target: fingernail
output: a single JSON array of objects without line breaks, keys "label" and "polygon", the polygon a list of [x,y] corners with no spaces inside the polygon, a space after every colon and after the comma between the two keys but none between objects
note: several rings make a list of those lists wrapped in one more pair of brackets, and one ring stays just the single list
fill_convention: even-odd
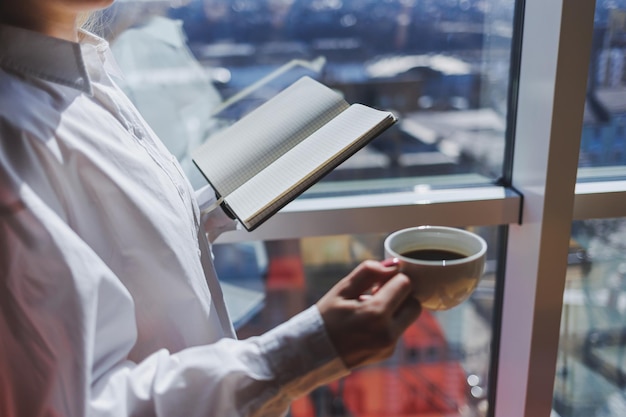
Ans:
[{"label": "fingernail", "polygon": [[397,267],[399,263],[399,259],[395,257],[393,258],[389,258],[382,261],[380,262],[386,267]]}]

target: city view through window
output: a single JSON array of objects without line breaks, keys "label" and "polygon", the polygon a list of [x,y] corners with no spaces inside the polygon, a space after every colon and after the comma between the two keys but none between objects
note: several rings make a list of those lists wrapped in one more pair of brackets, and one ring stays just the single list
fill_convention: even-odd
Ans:
[{"label": "city view through window", "polygon": [[181,19],[192,51],[212,76],[214,82],[224,97],[231,97],[292,60],[307,62],[324,61],[320,68],[297,66],[261,87],[223,113],[235,118],[261,100],[270,96],[305,73],[342,92],[349,102],[358,102],[394,111],[400,119],[399,124],[329,175],[329,179],[342,180],[477,173],[491,179],[499,177],[502,169],[509,80],[509,67],[514,5],[513,1],[331,0],[300,1],[296,0],[240,1],[204,0],[172,11],[171,15]]},{"label": "city view through window", "polygon": [[[121,86],[180,163],[196,189],[207,184],[190,161],[189,151],[305,74],[343,93],[347,101],[393,111],[400,121],[313,187],[307,195],[385,192],[400,189],[465,187],[493,183],[503,175],[511,95],[511,61],[519,52],[514,49],[516,0],[195,0],[173,2],[118,1],[102,18],[102,29],[125,76]],[[408,333],[391,359],[380,365],[364,369],[293,403],[291,417],[336,416],[487,416],[490,412],[493,331],[500,236],[496,227],[467,227],[487,238],[490,249],[488,267],[478,291],[463,307],[444,313],[426,312]],[[569,276],[566,287],[553,413],[561,417],[613,416],[617,407],[624,409],[624,303],[620,295],[623,288],[623,220],[577,222],[572,229]],[[216,265],[240,337],[253,336],[281,322],[307,306],[362,259],[382,257],[382,235],[352,235],[215,245]],[[581,182],[598,168],[613,178],[626,163],[626,81],[625,76],[626,26],[626,1],[598,1],[579,162]]]}]

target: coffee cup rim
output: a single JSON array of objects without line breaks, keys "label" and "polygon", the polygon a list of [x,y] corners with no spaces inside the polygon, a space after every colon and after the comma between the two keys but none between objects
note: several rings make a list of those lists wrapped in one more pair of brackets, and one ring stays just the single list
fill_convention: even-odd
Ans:
[{"label": "coffee cup rim", "polygon": [[[424,226],[419,226],[401,229],[394,232],[387,236],[384,242],[385,251],[392,256],[407,262],[416,264],[433,265],[452,265],[470,263],[484,256],[487,249],[487,243],[482,237],[474,233],[459,228],[440,226],[422,225]],[[445,261],[441,260],[424,260],[406,257],[390,247],[391,241],[396,237],[401,234],[419,230],[424,230],[428,229],[432,231],[441,231],[445,233],[459,233],[472,239],[477,241],[480,245],[480,250],[474,254],[455,260],[449,260]],[[444,250],[446,248],[435,248]]]}]

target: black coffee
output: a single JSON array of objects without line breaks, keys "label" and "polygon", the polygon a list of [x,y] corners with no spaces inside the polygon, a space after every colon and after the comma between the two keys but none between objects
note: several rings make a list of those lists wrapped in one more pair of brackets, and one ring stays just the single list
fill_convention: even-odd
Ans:
[{"label": "black coffee", "polygon": [[457,252],[447,250],[435,249],[417,249],[402,253],[402,256],[418,260],[435,261],[443,261],[456,260],[461,259],[467,256]]}]

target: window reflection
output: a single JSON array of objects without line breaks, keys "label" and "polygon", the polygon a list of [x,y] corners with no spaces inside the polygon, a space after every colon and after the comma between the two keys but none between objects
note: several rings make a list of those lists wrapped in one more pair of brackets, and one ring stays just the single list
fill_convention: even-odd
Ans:
[{"label": "window reflection", "polygon": [[626,37],[626,1],[598,1],[596,7],[593,42],[589,72],[588,93],[584,116],[579,165],[585,167],[613,166],[626,164],[626,138],[624,134],[624,124],[626,120],[626,90],[625,67]]},{"label": "window reflection", "polygon": [[554,409],[562,417],[622,416],[626,410],[626,396],[623,390],[626,380],[626,246],[626,222],[623,218],[577,222],[573,226],[568,270],[563,302],[560,343],[554,394]]}]

